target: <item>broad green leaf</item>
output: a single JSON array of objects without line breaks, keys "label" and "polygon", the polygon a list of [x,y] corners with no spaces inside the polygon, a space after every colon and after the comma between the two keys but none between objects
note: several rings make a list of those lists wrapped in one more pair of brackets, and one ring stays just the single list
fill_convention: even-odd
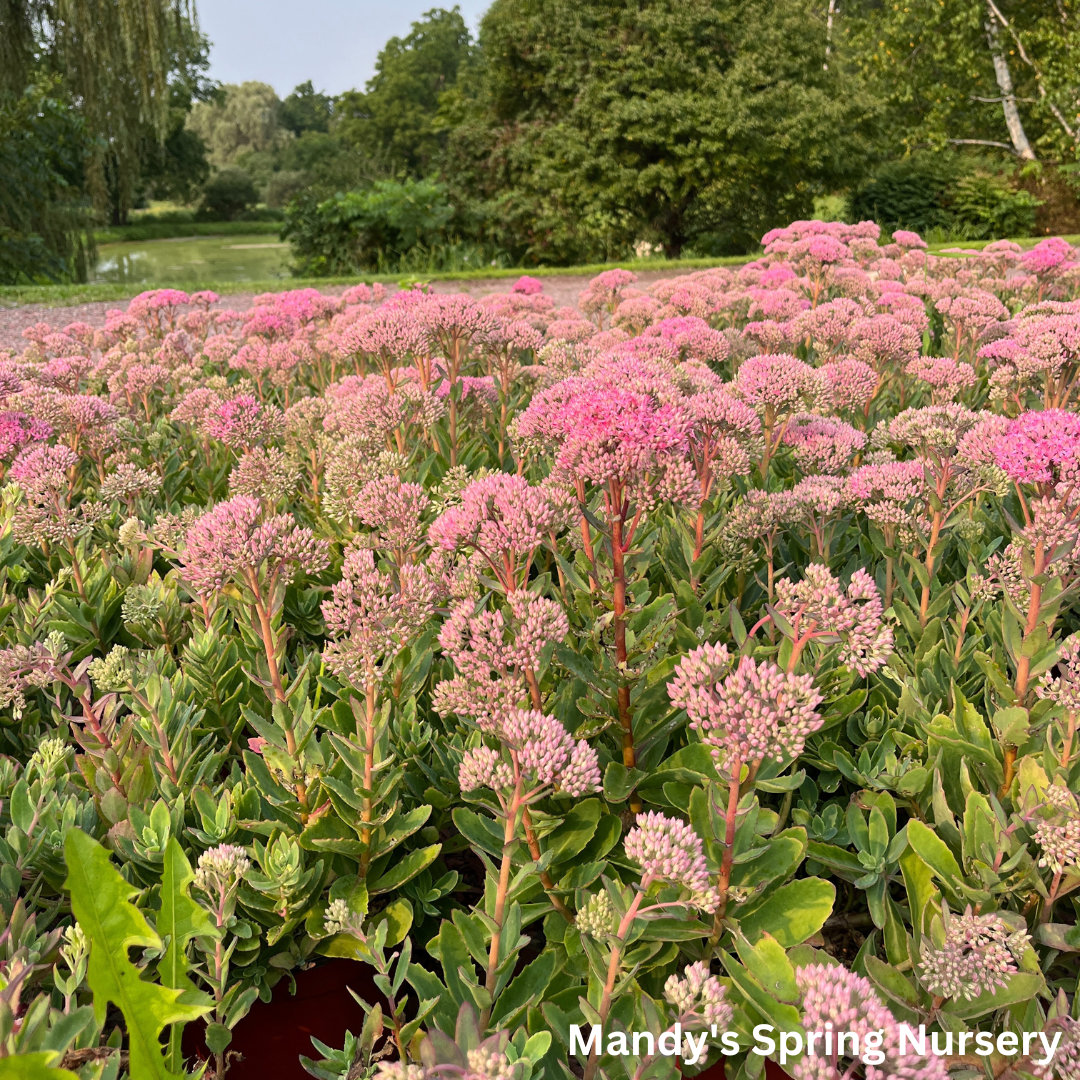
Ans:
[{"label": "broad green leaf", "polygon": [[735,915],[742,932],[750,942],[755,942],[767,932],[785,949],[799,944],[820,930],[831,913],[835,899],[835,887],[829,882],[816,878],[806,878],[790,882],[778,889],[756,908],[744,916]]},{"label": "broad green leaf", "polygon": [[779,1001],[793,1004],[799,1001],[800,995],[795,978],[795,970],[781,945],[770,934],[764,933],[756,945],[751,945],[742,933],[736,932],[734,940],[739,957],[765,990]]},{"label": "broad green leaf", "polygon": [[620,803],[625,801],[634,789],[648,774],[638,769],[629,769],[620,762],[610,761],[606,767],[603,782],[604,797],[610,803]]},{"label": "broad green leaf", "polygon": [[412,906],[408,899],[401,896],[390,903],[376,915],[373,921],[377,923],[387,922],[386,948],[393,948],[402,942],[412,927],[414,915]]},{"label": "broad green leaf", "polygon": [[41,1051],[33,1053],[10,1056],[0,1058],[0,1080],[80,1080],[76,1073],[56,1066],[63,1056],[58,1051]]},{"label": "broad green leaf", "polygon": [[1042,976],[1022,972],[1008,976],[1008,985],[1004,989],[997,987],[976,997],[970,1001],[954,1000],[950,1002],[949,1011],[963,1020],[973,1019],[1011,1005],[1031,1000],[1038,996],[1049,997],[1045,981]]},{"label": "broad green leaf", "polygon": [[[165,851],[161,888],[161,906],[157,921],[158,935],[169,941],[165,955],[158,965],[158,974],[163,986],[180,990],[192,991],[197,989],[188,975],[187,944],[194,937],[217,939],[220,932],[204,909],[190,898],[189,890],[194,877],[190,864],[175,836],[170,838]],[[182,1068],[183,1060],[181,1047],[182,1025],[176,1024],[170,1031],[168,1067],[179,1072]]]},{"label": "broad green leaf", "polygon": [[543,953],[535,960],[526,966],[498,997],[492,1010],[491,1021],[493,1026],[508,1026],[521,1010],[538,1001],[546,989],[555,971],[556,961],[555,952],[548,951]]},{"label": "broad green leaf", "polygon": [[[595,833],[602,811],[601,801],[597,799],[586,799],[573,806],[560,825],[551,832],[542,846],[553,854],[552,862],[557,863],[578,855],[590,841]],[[492,854],[501,854],[501,850]]]},{"label": "broad green leaf", "polygon": [[951,886],[963,880],[961,870],[948,846],[926,825],[913,817],[907,824],[908,841],[911,848],[926,864],[932,872]]},{"label": "broad green leaf", "polygon": [[903,974],[893,966],[872,955],[864,957],[867,974],[882,993],[894,1003],[912,1010],[919,1009],[919,992],[915,985]]},{"label": "broad green leaf", "polygon": [[173,1080],[180,1075],[168,1070],[159,1037],[165,1026],[193,1021],[209,1010],[206,1006],[179,1004],[183,991],[144,981],[127,956],[130,947],[161,948],[161,940],[130,901],[139,891],[126,882],[111,863],[107,851],[86,834],[74,828],[65,837],[65,857],[68,873],[66,884],[71,893],[73,914],[91,943],[87,977],[94,999],[95,1019],[100,1026],[105,1021],[109,1001],[122,1011],[129,1037],[130,1072],[133,1080]]},{"label": "broad green leaf", "polygon": [[795,828],[769,840],[765,852],[750,861],[736,864],[733,868],[731,876],[731,885],[740,888],[750,888],[785,880],[793,874],[802,861],[807,849],[806,832],[801,828]]},{"label": "broad green leaf", "polygon": [[472,845],[489,854],[501,858],[504,841],[503,829],[490,817],[478,813],[466,807],[456,807],[452,813],[454,824],[460,832]]},{"label": "broad green leaf", "polygon": [[368,881],[368,893],[373,896],[400,887],[422,871],[435,860],[441,850],[441,844],[436,844],[410,851],[401,859],[387,870],[374,882]]}]

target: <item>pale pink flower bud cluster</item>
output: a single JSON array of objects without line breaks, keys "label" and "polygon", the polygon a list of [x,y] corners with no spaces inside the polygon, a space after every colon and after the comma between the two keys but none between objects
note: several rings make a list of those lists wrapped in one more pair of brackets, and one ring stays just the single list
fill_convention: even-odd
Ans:
[{"label": "pale pink flower bud cluster", "polygon": [[496,731],[502,723],[508,709],[515,707],[524,695],[526,672],[537,670],[544,649],[563,638],[569,630],[569,622],[563,609],[553,601],[519,589],[506,596],[506,608],[476,612],[475,600],[464,600],[454,607],[440,630],[439,644],[454,663],[458,676],[437,684],[432,704],[437,712],[472,719],[485,731]]},{"label": "pale pink flower bud cluster", "polygon": [[711,363],[720,363],[727,359],[731,350],[726,338],[702,319],[690,316],[663,319],[644,330],[645,337],[657,336],[675,347],[679,361],[690,359]]},{"label": "pale pink flower bud cluster", "polygon": [[403,481],[393,474],[371,479],[361,490],[355,501],[354,514],[357,521],[373,530],[371,541],[376,547],[406,553],[414,551],[422,542],[425,530],[423,519],[430,500],[421,485]]},{"label": "pale pink flower bud cluster", "polygon": [[892,233],[892,241],[904,249],[911,250],[917,249],[926,250],[928,246],[926,242],[916,232],[905,230],[898,230]]},{"label": "pale pink flower bud cluster", "polygon": [[835,474],[846,470],[855,454],[859,453],[866,444],[866,435],[843,421],[809,414],[800,414],[792,418],[784,434],[783,442],[792,447],[796,463],[804,474],[818,473]]},{"label": "pale pink flower bud cluster", "polygon": [[743,362],[732,385],[733,391],[745,401],[761,411],[768,407],[773,409],[777,414],[793,412],[816,385],[815,369],[793,356],[778,354],[752,357]]},{"label": "pale pink flower bud cluster", "polygon": [[0,413],[0,461],[9,462],[23,447],[32,442],[40,442],[49,438],[53,431],[49,424],[20,412],[7,411]]},{"label": "pale pink flower bud cluster", "polygon": [[1042,850],[1042,855],[1038,862],[1039,866],[1048,868],[1055,873],[1060,873],[1067,867],[1075,868],[1080,867],[1080,816],[1070,816],[1064,823],[1058,824],[1044,820],[1037,823],[1033,832],[1033,838]]},{"label": "pale pink flower bud cluster", "polygon": [[1041,276],[1059,273],[1076,265],[1074,248],[1060,237],[1051,237],[1041,241],[1021,256],[1020,263],[1027,272]]},{"label": "pale pink flower bud cluster", "polygon": [[934,402],[951,401],[973,387],[976,382],[976,374],[974,369],[969,363],[956,361],[948,357],[919,356],[909,361],[905,368],[905,374],[928,384],[932,389]]},{"label": "pale pink flower bud cluster", "polygon": [[1049,1023],[1045,1029],[1047,1039],[1052,1041],[1059,1032],[1061,1037],[1051,1061],[1045,1065],[1040,1065],[1034,1062],[1027,1062],[1024,1068],[1039,1080],[1080,1080],[1080,1022],[1066,1015],[1058,1017]]},{"label": "pale pink flower bud cluster", "polygon": [[1024,930],[1017,930],[996,913],[975,915],[970,904],[963,915],[954,915],[943,906],[945,940],[940,949],[924,940],[919,968],[922,985],[932,994],[947,998],[963,998],[969,1001],[985,993],[1008,988],[1008,975],[1015,974],[1030,940]]},{"label": "pale pink flower bud cluster", "polygon": [[590,484],[605,485],[612,481],[630,486],[637,498],[649,502],[656,498],[687,501],[693,498],[694,476],[687,457],[690,416],[684,408],[659,401],[649,394],[620,389],[603,380],[577,377],[566,380],[537,395],[515,423],[516,435],[524,444],[553,452],[557,469],[567,476]]},{"label": "pale pink flower bud cluster", "polygon": [[513,768],[509,763],[504,761],[498,752],[486,746],[466,751],[459,766],[458,779],[460,789],[466,793],[483,787],[496,791],[502,791],[513,786],[515,781]]},{"label": "pale pink flower bud cluster", "polygon": [[1060,646],[1058,653],[1057,675],[1052,678],[1043,680],[1036,688],[1035,692],[1038,697],[1053,701],[1074,715],[1080,715],[1080,636],[1074,635]]},{"label": "pale pink flower bud cluster", "polygon": [[330,598],[322,604],[322,613],[333,642],[324,649],[323,656],[328,667],[353,685],[364,686],[377,662],[385,656],[394,656],[434,614],[436,595],[435,584],[423,566],[406,565],[399,568],[396,576],[377,567],[374,553],[369,548],[355,548],[347,553],[342,569],[342,578],[332,588]]},{"label": "pale pink flower bud cluster", "polygon": [[947,455],[955,451],[962,437],[979,422],[979,415],[959,404],[950,403],[903,410],[887,424],[887,432],[889,440],[911,449],[921,456]]},{"label": "pale pink flower bud cluster", "polygon": [[903,306],[899,299],[890,301],[891,313],[875,315],[853,321],[848,334],[848,343],[851,356],[866,363],[880,373],[893,366],[904,364],[918,355],[922,345],[922,325],[912,325],[911,318],[925,325],[928,321],[924,306],[916,299],[903,297],[913,305],[914,315],[902,319],[900,310]]},{"label": "pale pink flower bud cluster", "polygon": [[267,447],[255,446],[248,450],[231,470],[229,477],[229,488],[232,495],[243,495],[257,498],[268,508],[276,507],[279,502],[292,497],[295,493],[299,475],[297,464],[277,447]]},{"label": "pale pink flower bud cluster", "polygon": [[460,502],[444,511],[431,525],[428,534],[432,545],[447,551],[474,550],[480,552],[508,589],[513,589],[513,574],[519,559],[528,559],[562,520],[548,495],[543,489],[531,486],[523,477],[497,473],[472,481],[462,490]]},{"label": "pale pink flower bud cluster", "polygon": [[106,503],[114,500],[127,501],[139,496],[152,497],[160,490],[162,483],[160,476],[153,472],[139,467],[130,461],[119,464],[116,470],[103,481],[99,489],[99,497]]},{"label": "pale pink flower bud cluster", "polygon": [[685,1026],[697,1026],[710,1027],[714,1025],[720,1030],[727,1030],[733,1017],[733,1008],[726,998],[726,989],[701,960],[684,967],[683,978],[674,973],[665,981],[664,996],[676,1009]]},{"label": "pale pink flower bud cluster", "polygon": [[297,525],[290,513],[263,517],[260,502],[249,496],[238,496],[218,505],[198,519],[187,531],[182,563],[184,579],[196,592],[203,595],[221,590],[226,584],[239,583],[254,587],[261,575],[274,582],[290,582],[298,572],[317,573],[329,564],[328,541],[317,539],[310,529]]},{"label": "pale pink flower bud cluster", "polygon": [[841,591],[839,580],[823,564],[813,563],[806,567],[803,579],[796,583],[787,578],[776,582],[777,601],[776,609],[789,620],[797,624],[797,633],[813,632],[840,643],[840,660],[863,677],[881,667],[893,650],[893,630],[883,622],[883,605],[877,586],[866,570],[859,568],[853,575],[846,591]]},{"label": "pale pink flower bud cluster", "polygon": [[601,776],[596,751],[584,740],[573,740],[560,721],[535,710],[514,710],[503,722],[501,734],[509,746],[516,749],[521,770],[542,785],[554,785],[574,798],[601,790],[602,785]]},{"label": "pale pink flower bud cluster", "polygon": [[827,364],[823,370],[828,385],[829,395],[835,408],[842,410],[862,411],[872,399],[877,391],[879,383],[879,375],[871,366],[862,360],[851,357],[841,357]]},{"label": "pale pink flower bud cluster", "polygon": [[[934,1054],[918,1055],[905,1046],[906,1053],[901,1053],[900,1025],[890,1010],[883,1004],[868,979],[856,975],[839,965],[812,964],[796,969],[796,983],[802,998],[802,1028],[808,1032],[825,1032],[827,1023],[833,1032],[850,1032],[859,1036],[860,1052],[865,1046],[866,1036],[872,1032],[881,1033],[883,1061],[880,1065],[865,1064],[865,1080],[948,1080],[947,1060]],[[827,1052],[824,1037],[814,1041],[813,1053],[807,1053],[793,1066],[793,1080],[837,1080],[851,1071]],[[850,1050],[850,1040],[844,1048]]]},{"label": "pale pink flower bud cluster", "polygon": [[920,460],[864,465],[851,474],[847,481],[846,494],[871,521],[880,526],[893,526],[908,522],[911,518],[910,504],[920,496],[925,486],[925,467]]},{"label": "pale pink flower bud cluster", "polygon": [[707,911],[714,910],[717,900],[714,890],[711,886],[701,840],[688,824],[676,818],[670,818],[658,812],[638,813],[635,827],[627,834],[624,845],[625,855],[641,867],[644,882],[662,881],[687,890],[695,897],[696,905]]},{"label": "pale pink flower bud cluster", "polygon": [[24,449],[13,462],[9,471],[9,477],[19,484],[29,500],[43,504],[66,499],[70,484],[69,473],[79,465],[79,456],[66,446],[52,446],[39,443]]},{"label": "pale pink flower bud cluster", "polygon": [[243,879],[252,866],[244,848],[234,845],[222,844],[205,851],[199,858],[194,880],[195,887],[213,897],[227,893]]},{"label": "pale pink flower bud cluster", "polygon": [[589,314],[598,314],[604,311],[612,311],[617,305],[624,289],[637,281],[637,275],[629,271],[618,269],[603,272],[591,280],[585,290],[579,295],[578,304],[581,310]]},{"label": "pale pink flower bud cluster", "polygon": [[693,727],[699,731],[717,763],[734,770],[735,765],[770,758],[778,761],[797,757],[802,751],[807,737],[823,725],[815,707],[823,700],[809,675],[788,674],[769,661],[758,662],[744,656],[734,670],[726,647],[706,644],[690,651],[677,665],[667,691],[674,706],[685,708]]}]

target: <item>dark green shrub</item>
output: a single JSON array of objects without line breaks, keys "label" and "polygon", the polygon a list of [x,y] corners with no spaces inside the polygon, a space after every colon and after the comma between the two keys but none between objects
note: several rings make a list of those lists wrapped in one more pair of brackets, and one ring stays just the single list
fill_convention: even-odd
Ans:
[{"label": "dark green shrub", "polygon": [[455,214],[444,185],[429,180],[377,181],[370,188],[341,193],[320,202],[304,194],[293,200],[286,211],[286,223],[282,236],[292,241],[297,272],[307,275],[332,275],[397,266],[406,254],[420,246],[429,247],[447,242],[447,228]]},{"label": "dark green shrub", "polygon": [[886,163],[865,183],[849,196],[848,211],[849,220],[875,219],[887,232],[901,227],[939,238],[955,237],[969,239],[1031,235],[1035,226],[1035,212],[1040,203],[1030,192],[1014,188],[1006,175],[971,160],[948,154],[921,154]]},{"label": "dark green shrub", "polygon": [[901,228],[924,233],[934,228],[949,228],[954,218],[948,208],[949,195],[962,175],[961,163],[953,156],[923,154],[886,163],[865,183],[853,191],[849,198],[849,221],[875,220],[886,230]]},{"label": "dark green shrub", "polygon": [[974,238],[1029,236],[1034,233],[1036,210],[1041,201],[1028,191],[1012,189],[1001,177],[981,174],[961,178],[950,196],[950,206],[957,224],[956,233]]},{"label": "dark green shrub", "polygon": [[258,194],[253,181],[248,173],[239,168],[227,168],[221,170],[208,180],[204,187],[198,216],[204,220],[235,220],[258,201]]}]

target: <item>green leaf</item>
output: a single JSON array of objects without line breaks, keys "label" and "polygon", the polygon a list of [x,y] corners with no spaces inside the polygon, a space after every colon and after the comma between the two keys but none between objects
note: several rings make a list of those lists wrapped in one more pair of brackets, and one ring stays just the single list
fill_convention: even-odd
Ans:
[{"label": "green leaf", "polygon": [[[196,990],[195,985],[188,976],[187,944],[194,937],[217,939],[221,933],[202,907],[190,899],[189,890],[194,877],[190,864],[176,837],[171,837],[165,850],[161,888],[161,906],[157,920],[158,934],[169,941],[167,951],[158,965],[158,975],[163,986],[181,990]],[[171,1069],[181,1071],[183,1064],[181,1042],[183,1024],[175,1024],[170,1031],[168,1064]]]},{"label": "green leaf", "polygon": [[603,783],[604,797],[610,803],[620,803],[625,801],[637,785],[649,774],[633,768],[629,769],[620,762],[610,761],[606,766]]},{"label": "green leaf", "polygon": [[969,1001],[953,1000],[949,1006],[949,1011],[962,1019],[973,1019],[980,1016],[1017,1003],[1033,1000],[1037,995],[1048,996],[1046,984],[1042,976],[1021,972],[1009,976],[1007,988],[996,987]]},{"label": "green leaf", "polygon": [[864,959],[867,974],[883,994],[893,1002],[915,1011],[919,1008],[919,992],[915,985],[904,975],[893,966],[872,955],[866,955]]},{"label": "green leaf", "polygon": [[785,880],[793,874],[803,859],[807,846],[805,830],[797,827],[769,840],[767,848],[762,854],[747,862],[736,864],[732,870],[731,885],[740,888],[752,888]]},{"label": "green leaf", "polygon": [[180,1074],[169,1072],[158,1037],[166,1026],[195,1020],[208,1011],[208,1006],[180,1005],[181,990],[144,981],[128,957],[129,947],[160,948],[162,943],[130,899],[138,893],[113,866],[105,849],[80,830],[71,828],[65,839],[65,858],[68,874],[65,884],[71,893],[73,914],[91,943],[87,980],[93,995],[96,1022],[103,1025],[110,1001],[122,1011],[129,1037],[130,1073],[135,1080],[175,1080]]},{"label": "green leaf", "polygon": [[962,881],[960,868],[948,846],[928,826],[913,817],[908,823],[907,828],[908,841],[911,848],[936,875],[951,886]]},{"label": "green leaf", "polygon": [[778,889],[747,915],[736,915],[740,929],[749,941],[755,942],[764,934],[769,933],[785,949],[799,944],[820,930],[831,913],[835,899],[835,887],[829,882],[816,878],[806,878],[790,882]]},{"label": "green leaf", "polygon": [[[543,846],[544,850],[552,853],[552,863],[558,863],[578,855],[587,845],[595,833],[602,811],[601,801],[597,799],[586,799],[573,806],[559,826],[551,832]],[[491,854],[501,855],[501,843],[499,849]]]},{"label": "green leaf", "polygon": [[193,937],[216,938],[221,935],[204,908],[190,898],[189,891],[194,875],[189,862],[176,838],[172,836],[167,845],[164,858],[161,889],[161,907],[157,920],[158,935],[170,939],[167,951],[158,965],[158,974],[163,986],[176,989],[192,990],[196,987],[187,974],[189,966],[186,955],[186,945]]},{"label": "green leaf", "polygon": [[306,827],[299,838],[300,845],[307,850],[346,855],[357,859],[367,847],[358,837],[356,832],[333,813],[327,813],[318,818],[316,822]]},{"label": "green leaf", "polygon": [[556,959],[554,952],[544,952],[535,960],[528,964],[506,988],[497,999],[491,1015],[492,1026],[508,1026],[521,1010],[538,1001],[546,989],[555,971]]},{"label": "green leaf", "polygon": [[222,1054],[232,1042],[232,1033],[229,1028],[222,1024],[214,1022],[207,1025],[205,1035],[205,1042],[208,1049],[215,1054]]},{"label": "green leaf", "polygon": [[452,819],[459,832],[475,847],[488,854],[501,858],[504,841],[503,829],[491,818],[478,813],[466,807],[456,807],[452,813]]},{"label": "green leaf", "polygon": [[80,1080],[76,1073],[60,1068],[55,1065],[63,1056],[57,1051],[43,1051],[0,1058],[0,1080]]},{"label": "green leaf", "polygon": [[770,934],[764,933],[757,944],[752,946],[742,933],[736,932],[734,940],[739,957],[761,985],[770,995],[783,1002],[794,1003],[799,1001],[800,995],[796,982],[794,968],[780,944]]},{"label": "green leaf", "polygon": [[405,938],[412,926],[414,915],[412,906],[408,899],[400,897],[393,901],[378,913],[374,921],[387,923],[386,948],[392,948],[401,943]]},{"label": "green leaf", "polygon": [[429,846],[411,851],[373,882],[368,882],[368,893],[373,896],[400,887],[422,871],[435,860],[441,850],[441,844],[437,843]]}]

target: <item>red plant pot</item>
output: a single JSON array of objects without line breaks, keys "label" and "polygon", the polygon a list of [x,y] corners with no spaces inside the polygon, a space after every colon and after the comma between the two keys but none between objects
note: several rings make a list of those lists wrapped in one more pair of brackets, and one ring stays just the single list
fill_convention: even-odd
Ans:
[{"label": "red plant pot", "polygon": [[[247,1017],[237,1025],[229,1052],[235,1051],[242,1056],[232,1061],[227,1080],[312,1080],[299,1062],[300,1055],[319,1058],[311,1042],[313,1036],[334,1049],[343,1047],[346,1030],[359,1034],[364,1020],[363,1011],[348,992],[349,987],[365,1000],[373,1003],[382,1001],[382,996],[375,986],[369,966],[347,959],[332,959],[295,974],[296,995],[290,994],[290,981],[285,977],[276,985],[270,1003],[256,1001]],[[186,1054],[204,1061],[210,1057],[203,1040],[204,1027],[200,1024],[189,1024],[185,1030],[184,1049]]]},{"label": "red plant pot", "polygon": [[[331,959],[305,971],[295,972],[296,994],[290,994],[290,981],[285,977],[275,986],[270,1003],[256,1001],[247,1017],[237,1025],[230,1051],[242,1055],[232,1061],[227,1080],[311,1080],[299,1061],[300,1055],[319,1058],[311,1042],[313,1036],[334,1049],[343,1047],[346,1030],[359,1034],[365,1015],[348,992],[349,987],[369,1003],[382,1002],[382,996],[372,981],[371,969],[366,965],[346,959]],[[203,1041],[203,1025],[190,1023],[185,1030],[184,1053],[204,1061],[210,1056]],[[724,1064],[722,1060],[697,1075],[693,1080],[725,1080]],[[765,1080],[790,1080],[779,1066],[768,1059],[765,1063]]]}]

